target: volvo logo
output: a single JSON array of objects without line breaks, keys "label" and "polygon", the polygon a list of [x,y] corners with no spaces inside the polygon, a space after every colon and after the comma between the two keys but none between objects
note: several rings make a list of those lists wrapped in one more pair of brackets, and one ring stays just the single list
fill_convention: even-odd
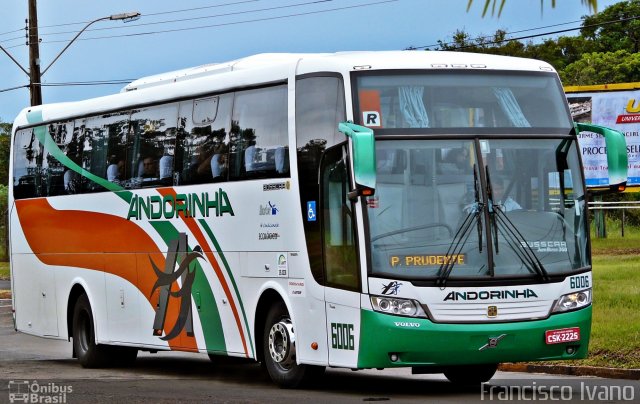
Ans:
[{"label": "volvo logo", "polygon": [[487,349],[491,349],[496,348],[498,344],[507,334],[503,334],[496,337],[489,337],[488,341],[486,344],[479,348],[480,351]]}]

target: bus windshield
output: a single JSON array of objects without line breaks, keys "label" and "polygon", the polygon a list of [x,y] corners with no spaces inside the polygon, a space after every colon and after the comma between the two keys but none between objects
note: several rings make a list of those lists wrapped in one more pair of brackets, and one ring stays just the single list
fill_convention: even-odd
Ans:
[{"label": "bus windshield", "polygon": [[462,279],[530,277],[543,278],[579,270],[590,265],[587,247],[585,200],[581,171],[575,141],[566,138],[560,139],[376,140],[377,160],[377,183],[375,195],[367,200],[373,275],[407,279]]},{"label": "bus windshield", "polygon": [[563,92],[556,75],[552,73],[532,72],[450,71],[432,71],[418,74],[402,72],[359,74],[356,80],[357,89],[356,122],[375,129],[426,128],[434,129],[455,128],[467,134],[471,127],[476,131],[480,128],[505,128],[522,130],[534,128],[557,128],[568,132],[572,127]]}]

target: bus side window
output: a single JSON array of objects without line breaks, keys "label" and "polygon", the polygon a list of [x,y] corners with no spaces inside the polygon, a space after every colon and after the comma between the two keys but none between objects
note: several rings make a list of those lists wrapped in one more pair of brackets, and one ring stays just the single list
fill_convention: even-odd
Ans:
[{"label": "bus side window", "polygon": [[200,99],[185,101],[180,103],[177,139],[175,157],[175,168],[179,175],[181,185],[197,184],[226,181],[228,177],[228,134],[230,130],[233,93],[228,93]]},{"label": "bus side window", "polygon": [[355,244],[355,231],[353,211],[353,205],[347,196],[350,189],[345,146],[341,145],[328,150],[323,158],[321,175],[322,189],[322,208],[324,236],[323,241],[325,273],[327,285],[350,290],[359,290],[357,256]]},{"label": "bus side window", "polygon": [[127,166],[135,179],[136,187],[151,187],[173,185],[173,178],[176,142],[176,137],[178,122],[178,103],[173,103],[146,108],[133,112],[131,118],[130,134],[134,137],[128,141]]},{"label": "bus side window", "polygon": [[[78,131],[73,135],[82,139],[83,146],[82,156],[83,168],[98,177],[106,178],[110,182],[122,184],[126,174],[125,160],[126,156],[126,136],[129,125],[130,111],[124,111],[111,114],[91,117],[76,120],[74,131]],[[84,181],[82,189],[78,192],[93,192],[104,191],[103,187],[91,181]],[[68,144],[73,144],[73,138]]]},{"label": "bus side window", "polygon": [[[81,176],[77,173],[80,169],[71,170],[54,157],[56,148],[73,157],[73,161],[80,167],[82,158],[80,146],[69,151],[65,145],[74,130],[74,125],[73,121],[52,124],[36,129],[26,129],[18,132],[15,139],[14,152],[14,195],[16,199],[53,196],[80,192]],[[45,136],[46,147],[38,141],[36,130],[41,130],[40,134]],[[75,142],[77,147],[79,142]]]},{"label": "bus side window", "polygon": [[15,199],[31,198],[40,196],[38,185],[40,181],[40,168],[38,164],[42,159],[40,144],[36,139],[33,129],[24,129],[17,132],[15,136],[13,149],[14,153],[13,177],[14,195]]},{"label": "bus side window", "polygon": [[279,86],[248,90],[235,93],[230,139],[229,168],[230,179],[235,180],[258,178],[268,178],[289,176],[288,135],[287,88],[285,84]]}]

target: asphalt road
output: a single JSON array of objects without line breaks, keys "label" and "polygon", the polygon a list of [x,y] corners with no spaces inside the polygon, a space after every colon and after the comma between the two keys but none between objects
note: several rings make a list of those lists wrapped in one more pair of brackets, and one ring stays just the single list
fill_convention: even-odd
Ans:
[{"label": "asphalt road", "polygon": [[11,285],[9,280],[0,280],[0,290],[9,290],[11,289]]},{"label": "asphalt road", "polygon": [[451,384],[441,375],[411,375],[409,369],[352,371],[347,369],[328,369],[324,377],[311,387],[298,390],[282,390],[273,385],[256,363],[222,358],[212,363],[205,355],[170,352],[155,354],[141,353],[134,366],[126,369],[82,369],[71,356],[71,344],[65,341],[49,340],[14,332],[9,301],[0,299],[0,403],[9,402],[28,390],[37,401],[48,402],[57,397],[58,402],[76,403],[109,403],[116,402],[139,403],[207,402],[220,403],[280,403],[284,402],[327,403],[359,403],[372,401],[413,402],[456,402],[515,401],[519,392],[522,399],[544,401],[543,395],[550,399],[578,402],[595,401],[626,402],[640,399],[640,381],[631,381],[498,372],[492,381],[482,387],[461,387]]}]

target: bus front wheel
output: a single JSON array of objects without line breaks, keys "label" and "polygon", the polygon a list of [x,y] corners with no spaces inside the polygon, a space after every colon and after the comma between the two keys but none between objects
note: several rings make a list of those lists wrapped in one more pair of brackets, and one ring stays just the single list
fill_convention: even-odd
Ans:
[{"label": "bus front wheel", "polygon": [[298,364],[296,360],[296,340],[293,325],[284,303],[278,303],[271,308],[267,316],[263,336],[264,365],[270,377],[275,383],[284,388],[294,388],[311,381],[316,377],[321,376],[324,371],[324,367]]},{"label": "bus front wheel", "polygon": [[452,383],[464,385],[471,385],[478,384],[489,381],[494,375],[497,369],[498,364],[484,364],[481,365],[452,366],[446,369],[444,373],[445,377]]},{"label": "bus front wheel", "polygon": [[82,294],[76,302],[73,314],[73,349],[81,365],[86,368],[94,368],[103,367],[107,365],[110,359],[107,345],[98,345],[95,343],[94,322],[90,303],[86,294]]}]

